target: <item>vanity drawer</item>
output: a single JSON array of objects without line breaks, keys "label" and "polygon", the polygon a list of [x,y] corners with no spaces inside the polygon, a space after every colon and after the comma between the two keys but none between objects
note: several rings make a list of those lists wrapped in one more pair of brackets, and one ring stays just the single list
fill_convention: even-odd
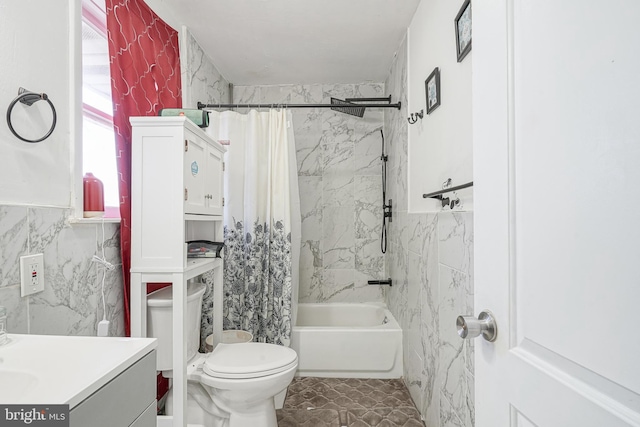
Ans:
[{"label": "vanity drawer", "polygon": [[149,406],[134,422],[130,427],[157,427],[157,401],[155,400]]},{"label": "vanity drawer", "polygon": [[154,350],[135,363],[115,378],[75,407],[70,412],[70,427],[128,427],[137,421],[136,426],[147,426],[149,417],[148,413],[150,405],[153,405],[153,417],[155,417],[156,381],[156,354]]}]

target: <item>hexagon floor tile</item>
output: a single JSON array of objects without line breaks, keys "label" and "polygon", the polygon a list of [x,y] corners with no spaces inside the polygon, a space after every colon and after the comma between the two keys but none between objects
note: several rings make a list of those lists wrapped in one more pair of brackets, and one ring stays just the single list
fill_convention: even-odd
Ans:
[{"label": "hexagon floor tile", "polygon": [[278,411],[279,427],[308,426],[390,427],[424,427],[420,415],[412,401],[407,389],[401,379],[369,379],[304,377],[294,379],[289,387],[283,410]]}]

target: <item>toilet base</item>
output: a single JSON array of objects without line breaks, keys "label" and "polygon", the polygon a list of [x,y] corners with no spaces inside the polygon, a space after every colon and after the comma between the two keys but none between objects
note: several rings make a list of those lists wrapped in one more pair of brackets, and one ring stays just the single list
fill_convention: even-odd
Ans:
[{"label": "toilet base", "polygon": [[[247,411],[239,412],[238,411],[229,413],[225,411],[224,404],[211,397],[202,384],[189,381],[187,384],[187,404],[186,408],[188,424],[206,427],[277,427],[277,423],[275,399],[268,399],[258,404],[253,404]],[[168,416],[173,414],[173,389],[170,389],[167,395],[165,408],[165,412]],[[211,412],[217,412],[217,414],[212,414],[203,408],[205,405]],[[286,395],[286,388],[281,394],[282,396]]]},{"label": "toilet base", "polygon": [[[214,406],[212,399],[203,386],[197,383],[188,382],[187,387],[187,405],[185,409],[187,416],[187,423],[190,425],[199,425],[209,427],[229,427],[229,414],[224,413]],[[173,390],[171,387],[167,394],[165,408],[166,415],[173,415]],[[217,414],[213,414],[206,411],[202,406],[206,406],[211,412],[217,412]]]},{"label": "toilet base", "polygon": [[[203,368],[203,363],[207,356],[199,354],[187,364],[187,403],[186,407],[187,423],[209,427],[277,427],[276,407],[281,407],[288,387],[292,380],[298,365],[297,359],[285,366],[285,370],[261,377],[242,379],[231,379],[214,377],[204,373]],[[167,403],[164,408],[167,415],[173,415],[173,389],[171,388],[167,397]]]},{"label": "toilet base", "polygon": [[232,412],[229,421],[229,427],[254,427],[258,426],[265,427],[277,427],[277,419],[273,399],[269,399],[258,405],[254,405],[252,412]]}]

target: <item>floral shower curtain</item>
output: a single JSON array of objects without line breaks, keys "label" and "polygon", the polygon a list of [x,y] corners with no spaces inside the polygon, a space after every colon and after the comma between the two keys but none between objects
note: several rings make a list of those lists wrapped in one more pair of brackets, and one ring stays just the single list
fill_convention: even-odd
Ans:
[{"label": "floral shower curtain", "polygon": [[255,340],[284,345],[290,345],[292,323],[295,319],[298,284],[298,265],[300,249],[301,224],[294,139],[290,112],[285,110],[262,112],[253,110],[246,114],[231,112],[211,112],[208,131],[214,139],[228,141],[225,174],[225,214],[224,309],[224,329],[242,329],[252,333]]}]

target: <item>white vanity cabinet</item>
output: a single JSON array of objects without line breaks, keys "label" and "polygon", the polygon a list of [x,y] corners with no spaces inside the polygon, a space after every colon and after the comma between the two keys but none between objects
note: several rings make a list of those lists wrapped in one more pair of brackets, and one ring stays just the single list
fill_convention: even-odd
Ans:
[{"label": "white vanity cabinet", "polygon": [[155,427],[157,410],[155,369],[156,361],[156,353],[152,351],[102,387],[82,402],[70,410],[69,427],[114,427],[118,426],[127,427]]},{"label": "white vanity cabinet", "polygon": [[132,126],[131,255],[131,336],[146,337],[146,292],[148,283],[171,283],[173,287],[173,368],[173,416],[159,416],[156,423],[160,427],[186,427],[186,341],[187,333],[185,320],[187,281],[210,270],[214,270],[213,309],[213,333],[215,342],[220,342],[222,335],[222,258],[187,258],[187,241],[198,240],[223,241],[223,155],[226,149],[187,118],[179,117],[130,117]]},{"label": "white vanity cabinet", "polygon": [[[8,334],[8,343],[0,347],[0,402],[4,405],[69,405],[68,427],[156,427],[156,340],[144,338],[39,335],[27,334]],[[42,423],[35,422],[34,425],[63,425],[51,418]],[[26,425],[21,422],[7,424]]]}]

